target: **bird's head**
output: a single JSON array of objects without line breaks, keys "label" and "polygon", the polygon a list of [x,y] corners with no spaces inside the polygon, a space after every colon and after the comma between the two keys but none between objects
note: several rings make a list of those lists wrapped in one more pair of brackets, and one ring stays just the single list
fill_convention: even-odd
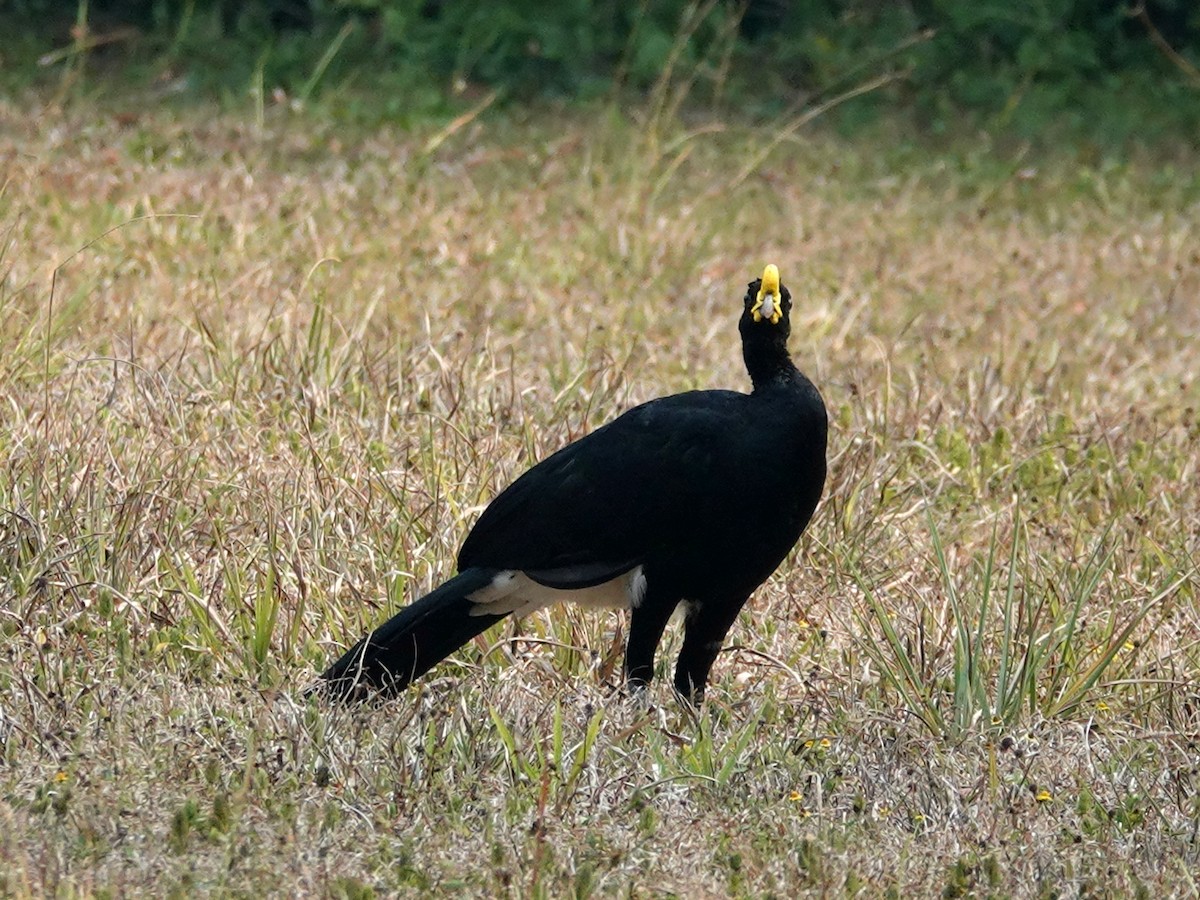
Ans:
[{"label": "bird's head", "polygon": [[781,283],[778,268],[774,265],[766,265],[762,277],[749,283],[744,301],[744,311],[739,322],[742,345],[743,357],[755,389],[782,379],[790,383],[797,371],[789,355],[787,346],[790,330],[791,294]]},{"label": "bird's head", "polygon": [[749,283],[745,299],[745,311],[743,315],[743,326],[759,326],[781,330],[786,335],[789,329],[789,315],[791,307],[791,295],[787,288],[781,284],[778,268],[773,263],[766,266],[762,277]]}]

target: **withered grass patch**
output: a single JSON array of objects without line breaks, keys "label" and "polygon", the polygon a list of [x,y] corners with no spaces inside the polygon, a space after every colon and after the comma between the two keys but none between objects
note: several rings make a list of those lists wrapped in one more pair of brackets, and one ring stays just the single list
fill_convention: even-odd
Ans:
[{"label": "withered grass patch", "polygon": [[[1174,181],[1152,165],[1091,166],[1066,158],[1008,163],[999,152],[934,155],[813,138],[785,142],[751,178],[732,184],[762,133],[723,123],[694,131],[607,114],[471,124],[428,155],[427,135],[388,131],[344,135],[318,113],[253,122],[207,109],[119,116],[80,105],[65,113],[28,98],[0,109],[0,893],[7,895],[230,892],[359,896],[405,891],[473,894],[1003,894],[1197,891],[1200,616],[1196,604],[1200,245],[1194,177]],[[744,386],[735,325],[742,287],[773,260],[796,296],[793,352],[823,390],[833,419],[828,495],[801,547],[749,605],[715,671],[710,703],[699,719],[685,714],[661,686],[643,708],[616,691],[623,623],[562,609],[483,636],[403,698],[379,708],[331,710],[300,690],[346,642],[450,571],[458,543],[483,503],[533,461],[641,399],[698,386]]]}]

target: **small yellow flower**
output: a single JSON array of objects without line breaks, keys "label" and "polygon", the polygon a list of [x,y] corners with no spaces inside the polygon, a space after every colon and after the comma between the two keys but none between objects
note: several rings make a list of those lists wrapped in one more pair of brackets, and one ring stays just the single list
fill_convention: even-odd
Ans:
[{"label": "small yellow flower", "polygon": [[1105,713],[1109,712],[1110,708],[1103,700],[1097,703],[1096,709],[1098,713]]},{"label": "small yellow flower", "polygon": [[796,790],[792,790],[789,795],[789,800],[793,802],[797,802],[802,800],[802,796],[800,792]]},{"label": "small yellow flower", "polygon": [[877,813],[880,818],[885,818],[890,816],[892,812],[891,807],[887,805],[882,805],[878,808]]},{"label": "small yellow flower", "polygon": [[60,784],[65,782],[68,780],[68,776],[65,771],[59,770],[54,776],[54,781]]},{"label": "small yellow flower", "polygon": [[1052,794],[1047,789],[1043,788],[1036,794],[1036,801],[1040,803],[1048,802],[1053,799]]}]

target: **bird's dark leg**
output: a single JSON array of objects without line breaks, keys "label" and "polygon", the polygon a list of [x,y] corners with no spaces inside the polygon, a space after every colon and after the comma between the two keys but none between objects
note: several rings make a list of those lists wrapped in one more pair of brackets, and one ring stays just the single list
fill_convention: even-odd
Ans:
[{"label": "bird's dark leg", "polygon": [[632,689],[644,688],[653,680],[655,654],[666,625],[678,603],[678,599],[665,597],[655,591],[653,586],[648,586],[646,593],[639,604],[632,609],[629,636],[626,651],[624,668],[627,685]]},{"label": "bird's dark leg", "polygon": [[698,604],[691,609],[685,624],[684,641],[677,662],[674,682],[676,689],[685,700],[698,706],[702,701],[710,670],[721,648],[724,638],[732,626],[747,598],[733,600],[713,601]]}]

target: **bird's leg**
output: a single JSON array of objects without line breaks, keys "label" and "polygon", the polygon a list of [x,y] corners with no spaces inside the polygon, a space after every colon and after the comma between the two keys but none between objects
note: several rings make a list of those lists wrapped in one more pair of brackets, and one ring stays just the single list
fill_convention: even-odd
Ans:
[{"label": "bird's leg", "polygon": [[694,605],[690,610],[685,625],[684,641],[677,662],[674,682],[676,689],[685,700],[697,706],[701,703],[711,668],[722,646],[723,640],[735,621],[747,598],[718,601],[712,600]]},{"label": "bird's leg", "polygon": [[656,592],[652,586],[648,586],[646,593],[632,610],[624,667],[627,685],[633,690],[644,689],[653,680],[655,654],[666,625],[678,603],[677,599],[667,598]]}]

